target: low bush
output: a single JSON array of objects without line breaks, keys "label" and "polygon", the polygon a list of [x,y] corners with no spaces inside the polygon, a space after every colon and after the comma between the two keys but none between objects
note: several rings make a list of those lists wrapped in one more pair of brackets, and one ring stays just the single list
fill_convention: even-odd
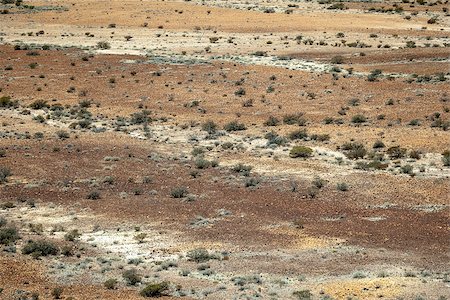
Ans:
[{"label": "low bush", "polygon": [[19,239],[20,239],[20,237],[16,228],[10,227],[3,227],[5,228],[0,228],[0,244],[3,245],[7,245],[12,244]]},{"label": "low bush", "polygon": [[344,150],[344,154],[350,159],[357,159],[362,158],[366,155],[367,151],[365,147],[362,143],[351,142],[349,143],[345,143],[340,147]]},{"label": "low bush", "polygon": [[159,297],[163,295],[169,288],[169,283],[167,282],[162,282],[158,283],[154,283],[148,284],[145,288],[140,291],[140,295],[144,297]]},{"label": "low bush", "polygon": [[299,157],[304,158],[311,157],[313,153],[313,149],[310,148],[305,146],[294,146],[291,150],[289,154],[290,157],[293,158],[297,158]]},{"label": "low bush", "polygon": [[117,282],[117,280],[112,278],[107,280],[104,283],[104,287],[107,289],[111,289],[111,290],[116,288]]},{"label": "low bush", "polygon": [[280,120],[277,118],[273,116],[271,116],[264,122],[264,126],[276,126],[280,124]]},{"label": "low bush", "polygon": [[386,152],[388,156],[392,159],[398,159],[403,158],[406,154],[407,150],[404,148],[399,147],[401,146],[395,146],[388,148]]},{"label": "low bush", "polygon": [[304,118],[303,117],[304,114],[302,113],[296,113],[294,114],[290,114],[283,116],[283,123],[289,125],[293,125],[297,124],[301,126],[303,126],[306,122]]},{"label": "low bush", "polygon": [[337,189],[340,191],[348,191],[349,188],[347,184],[345,183],[338,183],[337,185]]},{"label": "low bush", "polygon": [[174,198],[183,198],[187,196],[188,192],[188,190],[184,187],[177,187],[173,189],[172,188],[170,195]]},{"label": "low bush", "polygon": [[58,247],[53,243],[49,241],[41,240],[34,241],[30,240],[22,249],[22,253],[27,255],[30,254],[35,258],[42,256],[56,255],[60,252],[59,251]]},{"label": "low bush", "polygon": [[125,271],[124,271],[122,275],[124,279],[127,284],[133,286],[141,282],[141,275],[139,274],[138,273],[136,269],[130,269]]},{"label": "low bush", "polygon": [[1,167],[0,165],[0,184],[8,181],[8,177],[11,176],[11,171],[10,169],[6,167]]},{"label": "low bush", "polygon": [[442,153],[442,161],[444,166],[450,166],[450,150],[447,150]]},{"label": "low bush", "polygon": [[235,172],[245,176],[249,176],[252,168],[252,166],[244,165],[240,163],[236,165],[231,169]]},{"label": "low bush", "polygon": [[206,122],[202,124],[202,130],[206,131],[209,134],[215,134],[217,131],[217,124],[212,121],[206,121]]},{"label": "low bush", "polygon": [[92,200],[97,200],[101,198],[100,193],[99,191],[92,191],[87,195],[87,199]]},{"label": "low bush", "polygon": [[246,130],[246,128],[245,124],[241,123],[240,123],[237,121],[233,121],[226,124],[225,123],[224,130],[225,130],[229,132],[234,131],[239,131]]},{"label": "low bush", "polygon": [[288,138],[292,140],[300,140],[304,139],[308,137],[307,131],[303,129],[304,130],[299,130],[301,129],[297,130],[296,130],[290,133],[289,132]]},{"label": "low bush", "polygon": [[186,255],[189,260],[192,261],[199,263],[205,262],[208,261],[213,258],[206,249],[202,248],[198,248],[190,251]]}]

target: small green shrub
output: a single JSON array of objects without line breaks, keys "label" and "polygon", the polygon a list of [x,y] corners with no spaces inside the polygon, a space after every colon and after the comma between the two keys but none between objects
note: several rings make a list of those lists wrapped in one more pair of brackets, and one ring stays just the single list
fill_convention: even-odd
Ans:
[{"label": "small green shrub", "polygon": [[55,299],[61,299],[61,296],[63,292],[63,289],[61,287],[57,287],[52,290],[51,294],[54,298]]},{"label": "small green shrub", "polygon": [[140,273],[139,275],[136,269],[130,269],[125,271],[124,271],[122,275],[127,284],[133,286],[142,281]]},{"label": "small green shrub", "polygon": [[252,166],[244,165],[240,163],[236,165],[231,169],[235,172],[245,176],[249,176],[252,168]]},{"label": "small green shrub", "polygon": [[68,132],[63,130],[60,130],[56,132],[56,135],[59,139],[64,140],[69,138],[70,136]]},{"label": "small green shrub", "polygon": [[225,130],[229,132],[236,131],[242,131],[247,129],[245,125],[246,124],[240,123],[237,121],[233,121],[226,124],[225,123],[224,130]]},{"label": "small green shrub", "polygon": [[19,239],[20,239],[20,237],[16,228],[10,227],[4,227],[0,228],[0,244],[3,245],[8,245],[13,243]]},{"label": "small green shrub", "polygon": [[8,177],[11,176],[11,170],[9,168],[0,166],[0,184],[8,181]]},{"label": "small green shrub", "polygon": [[442,161],[444,166],[450,166],[450,150],[447,150],[442,153]]},{"label": "small green shrub", "polygon": [[392,159],[398,159],[403,158],[406,154],[407,150],[404,148],[399,147],[401,146],[395,146],[388,148],[386,152],[388,156]]},{"label": "small green shrub", "polygon": [[35,101],[29,105],[29,107],[36,110],[45,108],[49,108],[50,107],[47,103],[47,101],[43,100],[37,100]]},{"label": "small green shrub", "polygon": [[97,200],[101,198],[100,192],[98,191],[92,191],[87,195],[87,199],[92,200]]},{"label": "small green shrub", "polygon": [[301,126],[303,126],[306,124],[306,120],[303,117],[304,114],[302,113],[297,113],[293,114],[290,114],[283,116],[283,123],[289,125],[293,125],[297,124]]},{"label": "small green shrub", "polygon": [[367,151],[365,147],[362,143],[351,142],[349,143],[345,143],[340,147],[345,151],[344,154],[350,159],[355,159],[362,158],[366,155]]},{"label": "small green shrub", "polygon": [[183,198],[187,196],[188,192],[188,190],[184,187],[177,187],[173,189],[172,188],[170,195],[174,198]]},{"label": "small green shrub", "polygon": [[162,282],[158,283],[154,283],[148,284],[145,288],[140,291],[140,295],[144,297],[159,297],[163,295],[165,291],[167,291],[169,288],[169,283],[167,282]]},{"label": "small green shrub", "polygon": [[311,294],[310,290],[300,290],[302,291],[297,291],[293,292],[293,296],[297,298],[295,299],[302,300],[308,300],[312,299],[312,292]]},{"label": "small green shrub", "polygon": [[289,132],[288,138],[292,140],[300,140],[304,139],[308,137],[308,135],[306,130],[302,130],[298,129],[300,130],[296,130],[290,133]]},{"label": "small green shrub", "polygon": [[202,130],[206,131],[209,134],[215,134],[217,131],[217,124],[212,121],[208,120],[210,121],[206,121],[203,125],[202,123]]},{"label": "small green shrub", "polygon": [[107,280],[104,283],[104,287],[107,289],[115,289],[118,281],[115,279],[112,278]]},{"label": "small green shrub", "polygon": [[354,116],[353,116],[351,120],[352,123],[359,124],[367,122],[367,117],[363,116],[365,115],[358,114]]},{"label": "small green shrub", "polygon": [[264,126],[278,126],[280,124],[280,120],[277,118],[273,116],[271,116],[264,122]]},{"label": "small green shrub", "polygon": [[305,146],[294,146],[291,150],[289,154],[290,157],[293,158],[297,158],[299,157],[304,158],[311,157],[313,153],[313,149],[310,148]]},{"label": "small green shrub", "polygon": [[340,191],[348,191],[349,188],[347,184],[345,183],[338,183],[337,185],[337,189]]},{"label": "small green shrub", "polygon": [[202,248],[198,248],[190,251],[186,255],[189,260],[199,263],[205,262],[213,258],[206,249]]},{"label": "small green shrub", "polygon": [[77,229],[73,229],[75,230],[72,230],[64,235],[64,239],[67,241],[72,241],[72,242],[79,238],[81,235]]},{"label": "small green shrub", "polygon": [[35,241],[30,240],[22,249],[22,253],[27,255],[30,254],[35,258],[42,256],[56,255],[60,252],[57,246],[51,242],[43,240],[39,240]]}]

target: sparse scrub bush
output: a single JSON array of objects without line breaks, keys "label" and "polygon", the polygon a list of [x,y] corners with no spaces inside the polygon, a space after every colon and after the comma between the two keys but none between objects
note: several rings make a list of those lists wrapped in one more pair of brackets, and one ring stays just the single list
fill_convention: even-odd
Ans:
[{"label": "sparse scrub bush", "polygon": [[366,155],[367,151],[365,147],[362,143],[352,142],[348,142],[350,143],[344,143],[340,148],[344,150],[344,154],[350,159],[355,159],[362,158]]},{"label": "sparse scrub bush", "polygon": [[64,239],[67,241],[72,241],[72,242],[78,239],[81,235],[77,229],[73,229],[75,230],[72,230],[64,235]]},{"label": "sparse scrub bush", "polygon": [[385,145],[381,140],[377,140],[373,145],[373,149],[377,149],[384,148],[385,146]]},{"label": "sparse scrub bush", "polygon": [[302,113],[298,113],[294,114],[290,114],[283,116],[283,123],[288,125],[292,125],[297,124],[301,126],[304,126],[306,122],[306,121],[303,117],[304,114]]},{"label": "sparse scrub bush", "polygon": [[169,283],[167,282],[162,282],[158,283],[154,283],[148,284],[145,288],[140,291],[140,295],[144,297],[159,297],[163,295],[169,288]]},{"label": "sparse scrub bush", "polygon": [[35,258],[38,258],[42,256],[56,255],[60,252],[59,251],[58,247],[53,243],[49,241],[41,240],[34,241],[30,240],[22,249],[22,253],[26,255],[31,255]]},{"label": "sparse scrub bush", "polygon": [[224,130],[229,131],[227,132],[238,131],[246,130],[246,128],[245,124],[241,123],[240,123],[237,121],[233,121],[228,123],[224,126]]},{"label": "sparse scrub bush", "polygon": [[259,179],[253,177],[251,178],[247,178],[245,181],[245,187],[252,187],[256,186],[260,183]]},{"label": "sparse scrub bush", "polygon": [[3,227],[1,228],[0,229],[0,244],[3,245],[7,245],[12,244],[19,239],[20,239],[20,237],[16,228],[12,227]]},{"label": "sparse scrub bush", "polygon": [[264,123],[265,126],[276,126],[280,124],[280,120],[277,118],[273,116],[270,116]]},{"label": "sparse scrub bush", "polygon": [[57,287],[52,290],[51,295],[52,295],[54,299],[61,299],[61,296],[63,292],[63,289],[61,287]]},{"label": "sparse scrub bush", "polygon": [[313,294],[309,291],[311,290],[302,290],[298,291],[294,291],[292,295],[297,299],[300,300],[308,300],[312,299]]},{"label": "sparse scrub bush", "polygon": [[401,146],[394,146],[389,148],[388,148],[386,152],[388,156],[392,159],[399,159],[405,157],[407,150],[404,148],[399,147]]},{"label": "sparse scrub bush", "polygon": [[210,120],[208,121],[207,121],[203,124],[202,125],[202,130],[206,131],[209,134],[215,134],[217,131],[217,124]]},{"label": "sparse scrub bush", "polygon": [[112,278],[110,279],[109,279],[104,282],[104,286],[106,289],[110,289],[111,290],[116,289],[117,281],[117,280]]},{"label": "sparse scrub bush", "polygon": [[442,153],[442,161],[444,166],[450,166],[450,150],[447,150]]},{"label": "sparse scrub bush", "polygon": [[236,165],[231,169],[235,172],[245,176],[249,176],[252,168],[252,166],[244,165],[240,163]]},{"label": "sparse scrub bush", "polygon": [[303,158],[311,157],[313,153],[313,151],[311,148],[304,146],[294,146],[290,151],[289,156],[292,158],[296,158],[300,157]]},{"label": "sparse scrub bush", "polygon": [[186,255],[189,260],[199,263],[201,263],[209,261],[211,259],[215,258],[214,256],[209,254],[209,253],[206,249],[202,248],[198,248],[190,251]]},{"label": "sparse scrub bush", "polygon": [[174,198],[183,198],[187,196],[188,192],[188,190],[184,187],[177,187],[173,189],[172,188],[170,195]]},{"label": "sparse scrub bush", "polygon": [[29,107],[36,110],[45,108],[49,108],[50,107],[47,102],[48,101],[42,100],[37,100],[35,101],[29,105]]},{"label": "sparse scrub bush", "polygon": [[18,105],[17,101],[13,101],[10,96],[4,96],[0,97],[0,107],[2,108],[6,108],[17,107]]},{"label": "sparse scrub bush", "polygon": [[289,132],[288,138],[292,140],[300,140],[305,139],[309,136],[308,135],[306,130],[302,130],[298,129],[300,130],[296,130],[290,133]]},{"label": "sparse scrub bush", "polygon": [[338,183],[337,185],[337,189],[340,191],[348,191],[349,188],[347,184],[345,183]]},{"label": "sparse scrub bush", "polygon": [[92,191],[87,195],[87,199],[92,200],[97,200],[101,198],[100,192],[98,191]]},{"label": "sparse scrub bush", "polygon": [[353,116],[351,120],[352,123],[359,124],[367,122],[367,117],[363,116],[365,115],[358,114],[354,116]]},{"label": "sparse scrub bush", "polygon": [[59,139],[64,140],[69,138],[70,136],[68,132],[63,130],[60,130],[56,132],[56,135]]},{"label": "sparse scrub bush", "polygon": [[122,275],[127,285],[133,286],[141,282],[141,275],[139,274],[138,273],[136,269],[130,269],[123,272]]},{"label": "sparse scrub bush", "polygon": [[11,176],[11,172],[10,168],[6,167],[0,166],[0,184],[8,181],[8,177]]}]

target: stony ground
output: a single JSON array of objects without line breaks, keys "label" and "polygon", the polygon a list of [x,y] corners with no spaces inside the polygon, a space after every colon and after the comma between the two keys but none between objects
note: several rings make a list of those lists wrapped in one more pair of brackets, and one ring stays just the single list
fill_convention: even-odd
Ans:
[{"label": "stony ground", "polygon": [[[0,4],[0,158],[0,299],[58,299],[106,299],[143,299],[142,291],[147,287],[147,296],[195,299],[447,299],[449,292],[449,209],[450,181],[449,34],[447,2],[414,2],[220,1],[48,1]],[[295,157],[293,150],[300,145],[304,157]]]}]

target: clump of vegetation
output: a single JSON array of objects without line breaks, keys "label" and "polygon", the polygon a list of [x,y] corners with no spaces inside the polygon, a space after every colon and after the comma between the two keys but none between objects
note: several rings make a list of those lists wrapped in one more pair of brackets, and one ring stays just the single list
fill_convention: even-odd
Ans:
[{"label": "clump of vegetation", "polygon": [[72,230],[64,235],[64,239],[67,241],[72,241],[72,242],[79,238],[81,235],[77,229],[73,229],[75,230]]},{"label": "clump of vegetation", "polygon": [[310,148],[305,146],[294,146],[291,150],[289,154],[290,157],[293,158],[299,158],[297,157],[306,158],[311,157],[313,153],[313,149]]},{"label": "clump of vegetation", "polygon": [[1,97],[0,98],[0,107],[3,108],[10,108],[14,107],[14,108],[18,107],[18,102],[16,101],[11,100],[11,97],[9,96],[3,96]]},{"label": "clump of vegetation", "polygon": [[136,269],[130,269],[125,271],[124,271],[122,275],[127,284],[133,286],[142,281],[140,273],[139,275]]},{"label": "clump of vegetation", "polygon": [[382,141],[378,140],[376,141],[375,141],[373,145],[373,149],[377,149],[384,148],[385,146],[385,145]]},{"label": "clump of vegetation", "polygon": [[11,171],[8,167],[4,167],[0,166],[0,184],[8,181],[8,177],[11,176]]},{"label": "clump of vegetation", "polygon": [[442,153],[442,161],[444,166],[450,166],[450,150],[447,150]]},{"label": "clump of vegetation", "polygon": [[183,198],[187,196],[188,192],[187,188],[183,187],[177,187],[173,189],[172,188],[170,195],[174,198]]},{"label": "clump of vegetation", "polygon": [[31,240],[22,248],[22,253],[27,255],[31,254],[34,258],[38,258],[42,256],[57,255],[59,252],[59,248],[53,243],[49,241],[43,240],[39,240],[35,241]]},{"label": "clump of vegetation", "polygon": [[68,132],[63,130],[60,130],[56,132],[56,135],[59,139],[64,140],[69,138],[70,136]]},{"label": "clump of vegetation", "polygon": [[189,260],[199,263],[202,263],[210,260],[211,259],[216,258],[208,252],[209,251],[203,248],[198,248],[190,251],[186,255]]},{"label": "clump of vegetation", "polygon": [[295,299],[302,300],[308,300],[312,299],[312,292],[311,294],[310,290],[299,290],[301,291],[297,291],[293,292],[293,296],[297,298]]},{"label": "clump of vegetation", "polygon": [[225,123],[224,130],[225,130],[229,132],[235,131],[239,131],[246,130],[246,128],[245,124],[241,123],[240,123],[237,121],[232,121],[226,124]]},{"label": "clump of vegetation", "polygon": [[231,169],[235,172],[245,176],[249,176],[252,168],[253,167],[248,165],[244,165],[240,163],[236,165]]},{"label": "clump of vegetation", "polygon": [[308,136],[307,131],[303,129],[298,129],[300,130],[296,130],[290,133],[289,132],[288,138],[292,140],[302,140],[307,138]]},{"label": "clump of vegetation", "polygon": [[5,228],[0,228],[0,244],[3,245],[7,245],[15,243],[20,237],[16,228],[10,227],[3,227]]},{"label": "clump of vegetation", "polygon": [[57,287],[52,290],[51,294],[54,298],[55,299],[61,299],[61,296],[63,292],[63,289],[61,287]]},{"label": "clump of vegetation", "polygon": [[296,113],[294,114],[289,114],[284,116],[283,119],[283,123],[289,125],[293,125],[298,124],[296,125],[302,126],[306,125],[306,121],[303,116],[305,114],[301,113]]},{"label": "clump of vegetation", "polygon": [[96,191],[92,191],[87,195],[87,199],[92,200],[97,200],[101,198],[100,192],[95,190]]},{"label": "clump of vegetation", "polygon": [[110,49],[111,47],[110,43],[105,41],[101,41],[97,43],[97,48],[100,49],[107,50],[105,49]]},{"label": "clump of vegetation", "polygon": [[280,120],[277,118],[273,116],[269,116],[269,117],[264,123],[265,126],[276,126],[280,124]]},{"label": "clump of vegetation", "polygon": [[404,148],[399,147],[401,146],[395,146],[388,148],[386,152],[388,156],[392,159],[398,159],[403,158],[406,154],[407,150]]},{"label": "clump of vegetation", "polygon": [[35,110],[46,108],[48,108],[50,107],[47,102],[48,101],[42,100],[37,100],[35,101],[29,105],[29,107]]},{"label": "clump of vegetation", "polygon": [[169,288],[169,283],[167,282],[161,282],[157,283],[154,283],[148,284],[145,288],[140,291],[140,295],[144,297],[159,297],[163,295]]},{"label": "clump of vegetation", "polygon": [[365,116],[361,114],[356,114],[358,115],[353,116],[351,120],[351,122],[355,124],[359,124],[367,122],[367,117],[365,117]]},{"label": "clump of vegetation", "polygon": [[337,189],[340,191],[348,191],[349,188],[347,184],[345,183],[338,183],[337,185]]},{"label": "clump of vegetation", "polygon": [[107,280],[104,283],[104,287],[107,289],[115,289],[118,281],[115,279],[112,278]]},{"label": "clump of vegetation", "polygon": [[209,134],[215,134],[217,131],[217,124],[210,120],[202,124],[202,130],[206,131]]},{"label": "clump of vegetation", "polygon": [[352,142],[347,142],[349,143],[344,143],[340,148],[344,150],[344,154],[350,159],[355,159],[362,158],[366,155],[367,151],[365,147],[362,143]]}]

